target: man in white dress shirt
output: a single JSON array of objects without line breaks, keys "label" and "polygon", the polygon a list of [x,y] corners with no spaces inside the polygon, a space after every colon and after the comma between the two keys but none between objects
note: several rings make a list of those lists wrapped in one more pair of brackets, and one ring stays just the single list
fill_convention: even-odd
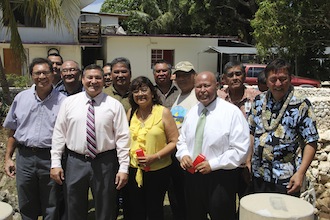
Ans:
[{"label": "man in white dress shirt", "polygon": [[[104,78],[102,68],[92,63],[84,69],[82,80],[85,91],[68,97],[66,102],[62,103],[54,129],[51,156],[51,176],[59,185],[64,183],[67,205],[67,216],[69,220],[75,220],[87,219],[88,209],[88,189],[91,188],[95,204],[95,219],[102,220],[115,220],[117,216],[117,191],[123,187],[127,182],[128,177],[129,155],[129,130],[125,110],[120,102],[102,92],[104,85]],[[96,157],[89,156],[86,145],[86,122],[89,103],[90,99],[94,100],[96,147]],[[61,157],[65,149],[66,145],[68,152],[65,174],[61,166]]]},{"label": "man in white dress shirt", "polygon": [[184,121],[177,146],[177,151],[176,156],[180,162],[181,167],[185,170],[191,169],[194,160],[193,156],[195,145],[196,129],[199,118],[204,108],[207,108],[205,126],[203,134],[202,148],[200,153],[205,156],[205,160],[194,167],[195,173],[185,172],[185,192],[187,212],[187,219],[194,220],[207,219],[207,213],[213,219],[219,219],[234,220],[236,211],[236,202],[235,192],[238,179],[238,168],[246,159],[249,147],[249,129],[245,118],[238,108],[232,104],[217,97],[217,89],[218,85],[215,75],[211,72],[200,72],[195,79],[195,92],[199,103],[190,109]]}]

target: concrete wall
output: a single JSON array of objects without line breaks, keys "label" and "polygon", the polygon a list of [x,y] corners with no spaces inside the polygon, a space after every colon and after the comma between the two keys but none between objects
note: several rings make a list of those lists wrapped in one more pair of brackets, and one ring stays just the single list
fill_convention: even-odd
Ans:
[{"label": "concrete wall", "polygon": [[216,46],[218,42],[218,38],[205,38],[179,37],[181,38],[168,37],[124,36],[108,36],[105,44],[106,48],[106,54],[107,54],[105,62],[111,62],[114,58],[122,56],[127,58],[131,61],[133,77],[132,78],[143,75],[153,79],[151,63],[151,49],[175,50],[174,63],[177,63],[184,60],[190,61],[194,66],[196,71],[199,72],[205,70],[216,72],[217,68],[217,54],[201,53],[209,46]]}]

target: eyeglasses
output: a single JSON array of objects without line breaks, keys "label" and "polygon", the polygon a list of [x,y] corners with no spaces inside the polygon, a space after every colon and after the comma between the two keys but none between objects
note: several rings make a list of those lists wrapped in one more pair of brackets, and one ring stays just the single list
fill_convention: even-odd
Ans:
[{"label": "eyeglasses", "polygon": [[234,72],[229,72],[225,75],[229,78],[232,78],[234,75],[239,76],[240,76],[244,73],[241,71],[232,71]]},{"label": "eyeglasses", "polygon": [[168,72],[168,69],[158,69],[160,70],[155,70],[156,73],[164,72]]},{"label": "eyeglasses", "polygon": [[66,69],[62,69],[63,74],[64,73],[72,72],[76,72],[80,69],[74,68],[70,68]]},{"label": "eyeglasses", "polygon": [[285,76],[283,77],[269,77],[268,81],[269,79],[269,83],[270,82],[274,84],[279,80],[281,83],[287,82],[286,81],[290,78]]},{"label": "eyeglasses", "polygon": [[132,91],[134,95],[135,94],[138,94],[140,91],[142,94],[146,94],[148,91],[149,87],[141,87]]},{"label": "eyeglasses", "polygon": [[40,71],[36,72],[32,72],[32,75],[36,76],[40,76],[42,74],[46,76],[50,75],[52,72],[50,71]]}]

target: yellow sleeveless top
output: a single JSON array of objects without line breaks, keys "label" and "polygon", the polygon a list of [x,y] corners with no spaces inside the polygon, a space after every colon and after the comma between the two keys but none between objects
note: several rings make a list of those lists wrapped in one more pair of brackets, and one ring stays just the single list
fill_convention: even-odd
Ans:
[{"label": "yellow sleeveless top", "polygon": [[[165,130],[162,120],[163,111],[165,107],[158,105],[154,105],[151,113],[147,119],[143,123],[138,119],[135,112],[131,119],[130,126],[131,141],[130,144],[130,166],[138,169],[136,177],[136,181],[140,187],[142,184],[142,170],[140,170],[144,168],[138,166],[138,162],[137,158],[136,151],[141,148],[144,152],[145,155],[155,154],[167,145],[167,141],[166,137]],[[158,170],[170,165],[172,161],[170,155],[168,155],[156,161],[150,165],[150,171]]]}]

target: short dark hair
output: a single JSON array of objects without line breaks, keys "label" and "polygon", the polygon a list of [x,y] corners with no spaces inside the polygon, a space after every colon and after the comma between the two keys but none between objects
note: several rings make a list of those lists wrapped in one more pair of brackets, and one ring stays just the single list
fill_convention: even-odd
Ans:
[{"label": "short dark hair", "polygon": [[280,70],[287,70],[288,73],[291,77],[291,64],[285,60],[281,58],[277,58],[268,64],[265,69],[265,75],[267,79],[268,77],[270,72],[275,71],[275,73],[279,71]]},{"label": "short dark hair", "polygon": [[89,70],[95,69],[100,71],[103,77],[104,75],[103,69],[98,65],[96,64],[91,64],[87,66],[86,66],[83,71],[83,76],[84,76],[86,71]]},{"label": "short dark hair", "polygon": [[129,88],[129,94],[128,99],[129,97],[129,102],[132,108],[131,114],[132,116],[137,109],[139,104],[135,103],[133,96],[133,91],[138,89],[142,86],[145,85],[149,87],[151,91],[153,97],[152,99],[153,105],[158,104],[162,104],[160,99],[157,93],[157,91],[152,82],[147,77],[143,76],[139,76],[132,81]]},{"label": "short dark hair", "polygon": [[[52,48],[48,50],[48,54],[47,58],[49,58],[49,56],[53,56],[60,57],[62,63],[63,63],[63,59],[61,55],[59,53],[57,49],[53,48]],[[50,53],[52,49],[53,51],[54,49],[58,52]]]},{"label": "short dark hair", "polygon": [[224,67],[223,73],[226,74],[228,73],[228,70],[234,67],[238,67],[236,66],[240,67],[241,70],[244,75],[246,75],[245,70],[245,69],[242,63],[238,61],[230,61],[226,63]]},{"label": "short dark hair", "polygon": [[33,69],[35,65],[43,64],[47,64],[49,66],[49,70],[52,71],[52,64],[50,60],[45,58],[34,58],[29,66],[29,71],[30,75],[32,75]]},{"label": "short dark hair", "polygon": [[258,75],[257,80],[258,84],[266,84],[266,81],[265,72],[263,69]]},{"label": "short dark hair", "polygon": [[155,61],[155,62],[153,66],[153,73],[155,73],[155,68],[156,64],[160,64],[164,63],[167,64],[168,69],[170,74],[172,74],[172,65],[167,61],[163,59],[159,60]]},{"label": "short dark hair", "polygon": [[103,68],[107,66],[109,66],[111,70],[111,63],[107,62],[109,63],[105,63],[103,66]]},{"label": "short dark hair", "polygon": [[130,59],[128,59],[124,57],[119,57],[115,58],[115,59],[111,61],[110,66],[112,72],[112,68],[115,64],[120,63],[124,64],[127,69],[129,70],[130,74],[132,74],[131,69],[131,64],[129,60]]}]

